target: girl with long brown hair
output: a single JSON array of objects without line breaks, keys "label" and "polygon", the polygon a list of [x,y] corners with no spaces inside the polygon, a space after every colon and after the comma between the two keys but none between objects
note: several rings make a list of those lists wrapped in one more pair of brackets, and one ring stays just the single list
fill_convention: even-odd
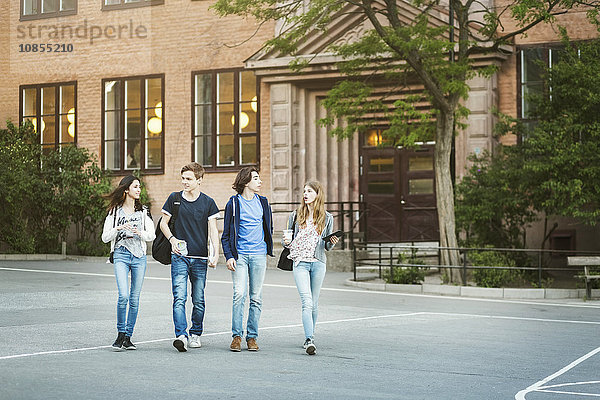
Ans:
[{"label": "girl with long brown hair", "polygon": [[298,209],[292,212],[288,219],[287,228],[294,231],[292,242],[285,237],[283,242],[290,250],[289,258],[293,260],[293,274],[302,304],[302,319],[305,336],[304,348],[307,354],[312,355],[316,354],[316,346],[314,342],[314,334],[318,313],[318,299],[326,271],[326,258],[325,251],[333,248],[339,239],[335,236],[325,240],[333,231],[333,216],[324,209],[324,189],[318,181],[309,181],[304,186],[302,202]]},{"label": "girl with long brown hair", "polygon": [[[117,311],[117,338],[112,346],[114,350],[135,350],[136,346],[131,342],[131,338],[138,313],[140,293],[146,270],[146,243],[155,239],[154,225],[146,207],[141,204],[140,200],[141,188],[139,179],[132,174],[123,178],[115,189],[105,197],[109,203],[107,216],[105,220],[102,236],[102,240],[106,243],[111,242],[111,251],[113,255],[114,271],[116,279],[118,292]],[[128,277],[131,273],[131,285],[128,289]]]}]

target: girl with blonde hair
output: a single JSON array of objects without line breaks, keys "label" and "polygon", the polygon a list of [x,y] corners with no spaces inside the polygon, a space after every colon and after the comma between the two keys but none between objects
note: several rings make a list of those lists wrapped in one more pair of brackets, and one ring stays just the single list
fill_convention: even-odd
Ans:
[{"label": "girl with blonde hair", "polygon": [[312,355],[316,354],[316,346],[314,342],[314,334],[318,313],[318,300],[321,288],[326,272],[326,258],[325,251],[333,248],[339,239],[335,236],[325,240],[333,231],[333,216],[324,209],[324,189],[318,181],[309,181],[304,186],[302,202],[298,209],[292,212],[288,219],[287,228],[294,231],[293,240],[284,237],[283,244],[290,249],[289,258],[293,260],[293,274],[300,297],[302,306],[302,319],[305,336],[304,348],[307,354]]}]

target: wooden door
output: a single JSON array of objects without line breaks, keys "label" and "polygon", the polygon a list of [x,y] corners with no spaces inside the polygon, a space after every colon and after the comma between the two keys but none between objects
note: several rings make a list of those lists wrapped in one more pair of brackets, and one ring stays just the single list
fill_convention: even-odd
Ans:
[{"label": "wooden door", "polygon": [[425,146],[412,150],[393,147],[363,147],[361,157],[360,185],[361,198],[367,205],[367,220],[363,228],[367,235],[367,242],[394,242],[439,241],[439,234],[435,193],[435,179],[433,165],[433,146]]},{"label": "wooden door", "polygon": [[400,186],[397,177],[400,165],[399,160],[399,155],[395,148],[372,148],[363,150],[361,158],[361,195],[362,201],[366,202],[367,210],[366,234],[368,242],[398,242],[400,238]]},{"label": "wooden door", "polygon": [[433,146],[424,146],[414,150],[408,149],[401,150],[400,163],[401,192],[400,199],[402,220],[401,227],[401,241],[405,242],[418,241],[439,241],[439,235],[435,190],[434,157]]}]

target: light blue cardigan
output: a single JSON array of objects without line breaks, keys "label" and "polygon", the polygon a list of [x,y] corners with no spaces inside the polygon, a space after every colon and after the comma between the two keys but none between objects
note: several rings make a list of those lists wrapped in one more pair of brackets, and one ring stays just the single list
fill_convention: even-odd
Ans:
[{"label": "light blue cardigan", "polygon": [[[335,246],[329,241],[319,240],[316,247],[314,257],[321,262],[326,263],[326,256],[325,252],[330,250]],[[323,231],[320,237],[325,237],[329,235],[333,232],[333,215],[326,211],[325,222],[325,226]],[[294,229],[294,238],[297,236],[299,227],[298,222],[294,223],[296,215],[296,210],[293,210],[288,219],[287,225],[287,229]],[[282,238],[282,244],[285,246]]]}]

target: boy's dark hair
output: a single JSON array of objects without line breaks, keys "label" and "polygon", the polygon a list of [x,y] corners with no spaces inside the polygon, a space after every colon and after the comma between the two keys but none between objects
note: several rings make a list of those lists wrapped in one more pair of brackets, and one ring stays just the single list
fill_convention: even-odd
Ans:
[{"label": "boy's dark hair", "polygon": [[205,171],[203,167],[203,166],[198,163],[194,162],[191,163],[186,165],[182,167],[181,171],[181,175],[182,174],[187,171],[192,171],[197,179],[203,178]]},{"label": "boy's dark hair", "polygon": [[259,173],[259,170],[253,166],[245,167],[239,171],[232,186],[232,187],[239,195],[243,192],[246,185],[251,181],[252,177],[252,172]]}]

